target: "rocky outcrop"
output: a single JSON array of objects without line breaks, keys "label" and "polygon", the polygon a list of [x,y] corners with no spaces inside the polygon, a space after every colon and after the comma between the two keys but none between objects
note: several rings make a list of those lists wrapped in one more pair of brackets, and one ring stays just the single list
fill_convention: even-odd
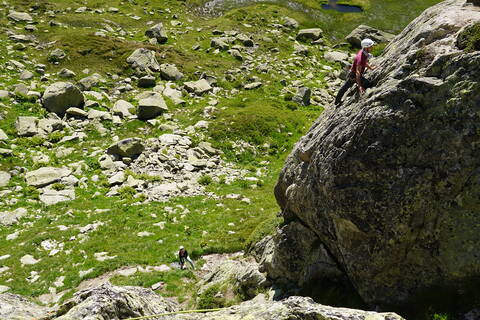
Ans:
[{"label": "rocky outcrop", "polygon": [[[351,89],[341,107],[327,109],[298,143],[287,160],[275,189],[275,194],[286,223],[277,237],[273,260],[289,259],[290,253],[311,252],[324,246],[330,257],[350,280],[364,300],[373,305],[388,306],[412,302],[419,293],[425,301],[440,288],[446,298],[468,293],[465,283],[479,276],[480,227],[477,212],[480,206],[480,160],[478,156],[480,145],[480,52],[457,47],[457,39],[463,35],[465,28],[480,21],[480,9],[464,0],[448,0],[427,10],[391,42],[380,59],[372,62],[380,67],[369,75],[375,86],[360,97],[355,88]],[[303,270],[310,261],[286,264],[286,276]],[[295,230],[289,236],[293,241],[284,245],[282,233],[287,229]],[[311,235],[310,241],[302,241],[307,233]],[[298,285],[307,278],[296,277]]]},{"label": "rocky outcrop", "polygon": [[47,319],[70,320],[82,319],[105,320],[124,319],[176,311],[177,307],[175,304],[157,295],[150,289],[139,287],[124,287],[114,286],[107,283],[97,287],[80,291],[75,294],[73,298],[62,305],[57,312]]},{"label": "rocky outcrop", "polygon": [[224,310],[205,314],[190,314],[176,315],[171,319],[180,320],[218,320],[216,319],[229,320],[254,319],[259,320],[287,320],[291,319],[314,320],[318,319],[327,320],[348,320],[352,319],[359,320],[402,320],[403,318],[393,313],[382,313],[370,312],[352,309],[330,307],[315,303],[311,298],[293,296],[281,301],[276,302],[272,301],[267,301],[263,295],[259,295],[254,299],[235,306],[233,306]]},{"label": "rocky outcrop", "polygon": [[44,315],[47,311],[47,308],[39,306],[29,301],[25,298],[19,295],[7,293],[3,294],[0,294],[0,319],[21,320],[37,318]]}]

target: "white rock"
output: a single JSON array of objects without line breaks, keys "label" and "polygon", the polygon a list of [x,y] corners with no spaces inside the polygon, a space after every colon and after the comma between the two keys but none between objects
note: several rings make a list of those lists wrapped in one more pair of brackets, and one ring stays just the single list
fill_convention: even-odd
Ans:
[{"label": "white rock", "polygon": [[37,260],[32,256],[30,255],[24,255],[20,260],[21,264],[24,265],[32,265],[38,263],[40,260],[41,259]]},{"label": "white rock", "polygon": [[90,269],[83,271],[79,271],[79,277],[82,278],[92,272],[93,272],[94,268],[90,268]]},{"label": "white rock", "polygon": [[11,178],[11,177],[10,173],[4,171],[0,171],[0,187],[4,187],[7,186]]},{"label": "white rock", "polygon": [[67,168],[43,167],[37,170],[28,172],[25,174],[27,184],[32,186],[39,187],[45,186],[58,181],[62,178],[68,176],[73,172]]},{"label": "white rock", "polygon": [[117,271],[117,274],[127,277],[132,275],[136,273],[139,270],[135,267],[130,267],[132,268],[128,268],[120,270]]}]

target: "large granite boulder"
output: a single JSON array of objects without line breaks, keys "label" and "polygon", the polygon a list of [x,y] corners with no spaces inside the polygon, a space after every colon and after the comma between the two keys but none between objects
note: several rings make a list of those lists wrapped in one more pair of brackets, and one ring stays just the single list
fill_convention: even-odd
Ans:
[{"label": "large granite boulder", "polygon": [[[355,88],[348,90],[343,106],[327,108],[304,137],[297,143],[287,160],[275,189],[275,194],[287,226],[300,224],[309,230],[312,237],[309,244],[299,240],[300,247],[283,246],[277,239],[276,254],[280,257],[303,250],[312,251],[323,245],[367,303],[382,306],[439,302],[434,299],[440,291],[444,299],[462,299],[472,294],[467,288],[478,288],[471,281],[480,277],[480,228],[478,214],[480,204],[480,52],[458,46],[468,34],[465,30],[480,21],[480,10],[465,0],[448,0],[427,10],[390,43],[380,59],[371,61],[380,68],[368,75],[375,86],[360,97]],[[302,239],[306,232],[299,230],[291,238]],[[295,271],[297,264],[292,264],[288,275]],[[422,295],[422,302],[414,299]]]},{"label": "large granite boulder", "polygon": [[353,47],[361,48],[361,41],[366,38],[369,38],[375,41],[376,43],[389,42],[394,39],[395,35],[387,32],[382,31],[372,27],[365,25],[360,25],[352,31],[346,38],[347,42],[349,42]]},{"label": "large granite boulder", "polygon": [[76,86],[71,83],[67,82],[58,82],[49,86],[45,91],[42,99],[44,107],[49,111],[62,115],[66,112],[66,110],[72,107],[78,108],[83,106],[84,102],[84,97],[81,91]]},{"label": "large granite boulder", "polygon": [[52,318],[58,320],[97,319],[108,320],[133,318],[176,311],[178,308],[176,304],[157,295],[150,289],[139,287],[127,286],[123,287],[111,285],[109,282],[100,286],[80,291],[75,294],[73,298],[63,304]]}]

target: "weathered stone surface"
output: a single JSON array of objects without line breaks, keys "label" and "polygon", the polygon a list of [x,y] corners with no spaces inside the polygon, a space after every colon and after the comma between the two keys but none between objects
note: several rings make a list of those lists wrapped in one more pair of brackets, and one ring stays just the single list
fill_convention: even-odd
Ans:
[{"label": "weathered stone surface", "polygon": [[163,64],[161,65],[160,66],[160,74],[162,79],[176,81],[182,79],[184,75],[178,69],[175,64]]},{"label": "weathered stone surface", "polygon": [[108,283],[91,289],[83,290],[75,294],[73,298],[61,306],[57,315],[54,319],[61,320],[86,319],[101,319],[105,320],[124,319],[178,311],[177,305],[157,295],[150,289],[139,287],[132,287],[126,286],[124,287],[114,286]]},{"label": "weathered stone surface", "polygon": [[231,307],[221,311],[214,312],[203,314],[187,314],[177,315],[172,318],[175,320],[241,320],[251,319],[262,320],[290,320],[294,319],[313,320],[321,319],[328,320],[403,320],[403,318],[393,313],[379,313],[352,309],[331,307],[315,303],[311,298],[303,297],[293,296],[281,301],[266,301],[265,295],[259,295],[254,299]]},{"label": "weathered stone surface", "polygon": [[168,41],[168,37],[164,27],[162,23],[158,23],[146,31],[145,34],[147,37],[156,39],[158,43],[162,44]]},{"label": "weathered stone surface", "polygon": [[283,26],[289,28],[295,29],[299,27],[299,22],[294,19],[289,17],[285,17],[284,20]]},{"label": "weathered stone surface", "polygon": [[4,171],[0,171],[0,187],[4,187],[7,186],[11,178],[11,177],[10,173]]},{"label": "weathered stone surface", "polygon": [[307,87],[300,87],[297,92],[297,94],[291,99],[295,102],[301,105],[306,106],[310,105],[311,89]]},{"label": "weathered stone surface", "polygon": [[84,91],[88,91],[97,86],[100,84],[101,79],[100,75],[96,74],[93,74],[93,75],[83,78],[82,79],[78,81],[78,85],[81,90]]},{"label": "weathered stone surface", "polygon": [[[418,293],[428,297],[430,288],[444,289],[444,298],[462,299],[462,294],[470,295],[464,284],[479,275],[480,226],[478,220],[480,176],[479,172],[480,118],[480,51],[467,53],[457,47],[457,38],[463,27],[480,22],[480,11],[463,0],[449,0],[427,10],[388,45],[383,55],[376,63],[380,67],[369,75],[375,86],[360,97],[350,90],[341,108],[326,110],[297,144],[288,159],[275,189],[275,195],[288,225],[299,223],[308,228],[315,239],[306,250],[311,251],[323,245],[346,274],[363,299],[373,305],[386,305],[410,303]],[[286,250],[297,252],[300,248]],[[297,232],[292,238],[302,235]]]},{"label": "weathered stone surface", "polygon": [[346,61],[349,57],[349,55],[348,54],[344,52],[334,51],[327,51],[326,53],[325,51],[324,57],[327,61],[332,62],[342,62]]},{"label": "weathered stone surface", "polygon": [[138,86],[141,88],[148,88],[155,87],[156,83],[156,80],[154,76],[143,76],[145,77],[141,77],[138,81]]},{"label": "weathered stone surface", "polygon": [[219,50],[225,51],[229,49],[229,45],[227,44],[223,38],[213,38],[211,41],[211,47],[214,48],[221,49]]},{"label": "weathered stone surface", "polygon": [[41,194],[39,197],[40,201],[46,205],[53,205],[62,202],[68,201],[75,200],[76,197],[74,189],[55,190],[55,189],[47,187],[43,189]]},{"label": "weathered stone surface", "polygon": [[390,33],[382,31],[366,25],[360,25],[350,33],[346,38],[347,42],[349,42],[353,47],[361,48],[361,41],[366,38],[370,38],[377,43],[386,42],[390,42],[396,36]]},{"label": "weathered stone surface", "polygon": [[113,114],[118,115],[122,117],[129,117],[132,115],[130,111],[130,110],[134,110],[135,108],[132,104],[124,100],[118,100],[114,105],[112,109]]},{"label": "weathered stone surface", "polygon": [[188,92],[192,92],[198,95],[201,95],[206,93],[212,90],[212,88],[208,82],[207,80],[203,79],[200,80],[191,82],[185,82],[184,84],[185,88]]},{"label": "weathered stone surface", "polygon": [[0,225],[6,226],[10,226],[18,223],[20,218],[21,218],[27,214],[27,209],[23,208],[17,208],[16,210],[9,212],[0,212]]},{"label": "weathered stone surface", "polygon": [[9,138],[8,137],[2,129],[0,129],[0,141],[7,141]]},{"label": "weathered stone surface", "polygon": [[155,56],[155,52],[144,48],[139,48],[134,51],[127,59],[127,63],[131,64],[133,68],[141,72],[145,72],[147,73],[160,71],[160,66]]},{"label": "weathered stone surface", "polygon": [[21,116],[16,118],[16,120],[14,125],[18,136],[33,136],[37,134],[38,132],[38,122],[39,122],[38,118],[29,116]]},{"label": "weathered stone surface", "polygon": [[4,294],[0,294],[0,319],[21,320],[39,318],[45,315],[48,311],[47,307],[42,307],[35,304],[23,297],[15,294],[6,293]]},{"label": "weathered stone surface", "polygon": [[51,62],[58,62],[66,58],[66,53],[62,50],[58,48],[57,48],[50,52],[48,59]]},{"label": "weathered stone surface", "polygon": [[19,22],[32,22],[33,20],[33,19],[30,15],[30,14],[24,12],[10,11],[9,15],[8,13],[8,18],[14,21]]},{"label": "weathered stone surface", "polygon": [[156,95],[151,97],[140,100],[138,106],[137,111],[137,115],[138,119],[145,120],[152,119],[163,113],[168,110],[166,103],[161,95]]},{"label": "weathered stone surface", "polygon": [[139,155],[143,152],[145,148],[141,139],[137,138],[129,138],[120,141],[112,145],[107,149],[107,153],[116,156],[123,158],[123,157],[127,157],[131,158]]},{"label": "weathered stone surface", "polygon": [[32,171],[26,173],[25,177],[28,185],[38,187],[42,187],[58,181],[62,178],[68,176],[73,172],[69,169],[65,168],[43,167],[42,168]]},{"label": "weathered stone surface", "polygon": [[319,39],[320,38],[321,38],[323,31],[319,28],[313,28],[309,29],[300,29],[296,37],[297,40],[310,40],[314,41]]},{"label": "weathered stone surface", "polygon": [[46,89],[42,99],[44,107],[48,110],[55,113],[62,115],[66,112],[67,109],[71,107],[75,107],[79,108],[83,106],[84,100],[83,94],[76,86],[71,83],[67,82],[58,82],[51,85]]}]

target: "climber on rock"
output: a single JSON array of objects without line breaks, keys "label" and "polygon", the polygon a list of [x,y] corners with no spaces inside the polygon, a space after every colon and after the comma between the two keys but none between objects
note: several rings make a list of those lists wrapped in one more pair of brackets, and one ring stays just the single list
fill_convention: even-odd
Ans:
[{"label": "climber on rock", "polygon": [[345,82],[338,92],[335,101],[335,105],[340,105],[342,98],[345,93],[350,87],[356,83],[360,94],[364,94],[366,88],[370,87],[369,81],[363,77],[366,68],[374,71],[375,67],[369,65],[368,61],[371,56],[370,52],[375,44],[373,40],[366,38],[361,41],[361,45],[362,49],[356,55],[351,68],[348,74]]}]

